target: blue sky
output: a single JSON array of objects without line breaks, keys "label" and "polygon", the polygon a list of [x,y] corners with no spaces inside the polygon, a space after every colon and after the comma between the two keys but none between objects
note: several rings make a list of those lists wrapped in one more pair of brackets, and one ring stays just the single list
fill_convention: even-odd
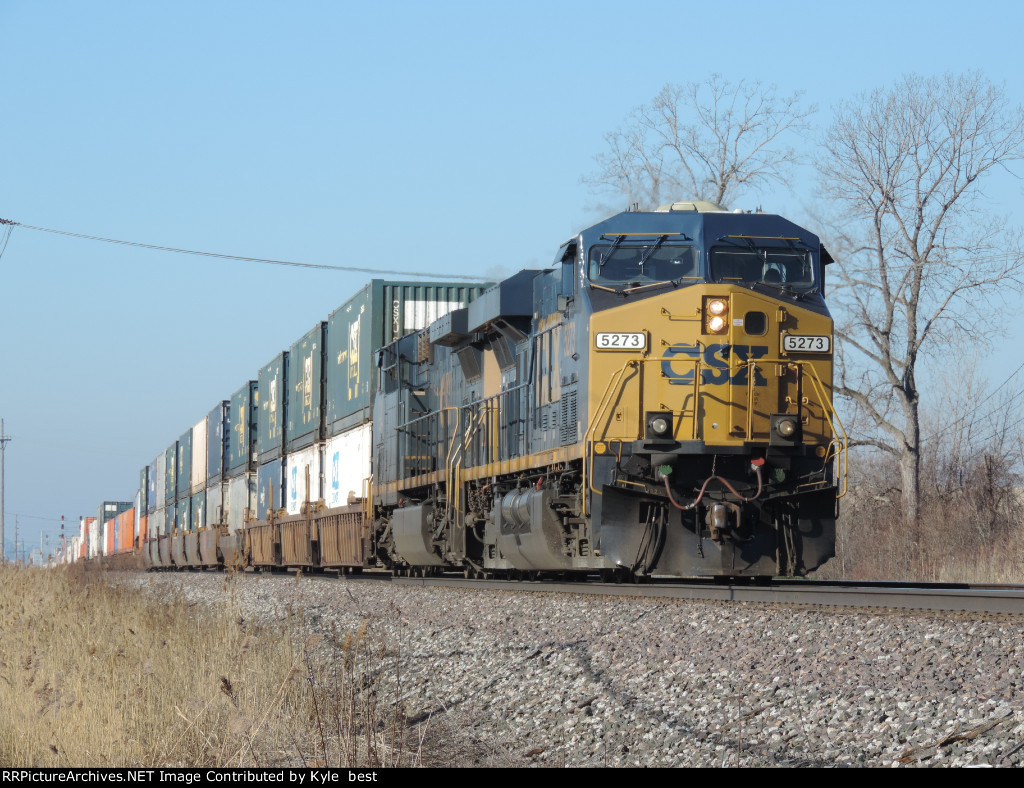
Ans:
[{"label": "blue sky", "polygon": [[[668,82],[700,81],[713,73],[777,84],[782,92],[804,90],[820,132],[836,104],[914,71],[924,75],[979,69],[1024,103],[1019,35],[1024,17],[1019,3],[823,3],[523,2],[508,6],[463,2],[360,4],[344,2],[0,2],[0,219],[91,235],[255,257],[448,274],[472,272],[495,276],[550,263],[557,246],[576,230],[603,217],[608,200],[580,182],[603,147],[603,136]],[[73,528],[104,499],[132,499],[141,467],[365,283],[367,275],[257,265],[117,246],[17,228],[0,260],[0,414],[12,439],[6,453],[6,538],[12,540],[16,515],[27,546],[38,546],[41,530],[54,537],[62,514]],[[789,185],[744,200],[801,221],[814,199],[814,174],[806,168]],[[1021,224],[1021,182],[1005,179],[989,188],[994,207]]]}]

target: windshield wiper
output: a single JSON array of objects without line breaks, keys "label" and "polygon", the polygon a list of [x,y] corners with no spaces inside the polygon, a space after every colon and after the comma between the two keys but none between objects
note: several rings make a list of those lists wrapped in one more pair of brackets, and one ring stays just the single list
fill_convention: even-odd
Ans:
[{"label": "windshield wiper", "polygon": [[667,235],[662,235],[659,239],[641,258],[638,263],[641,274],[643,276],[643,267],[645,263],[650,257],[661,245],[667,238]]},{"label": "windshield wiper", "polygon": [[664,280],[645,284],[632,286],[624,289],[621,293],[625,294],[649,288],[667,285],[677,286],[677,282],[670,280]]}]

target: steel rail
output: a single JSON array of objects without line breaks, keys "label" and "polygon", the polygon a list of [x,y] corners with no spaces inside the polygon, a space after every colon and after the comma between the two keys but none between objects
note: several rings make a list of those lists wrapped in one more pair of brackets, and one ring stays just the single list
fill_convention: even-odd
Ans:
[{"label": "steel rail", "polygon": [[[592,582],[470,580],[440,576],[423,578],[393,577],[391,582],[403,585],[446,587],[469,589],[581,594],[783,605],[865,608],[1024,615],[1024,586],[980,586],[931,584],[782,581],[765,586],[716,584],[712,582],[685,583],[681,582],[657,582],[640,584]],[[370,579],[373,575],[349,576]]]}]

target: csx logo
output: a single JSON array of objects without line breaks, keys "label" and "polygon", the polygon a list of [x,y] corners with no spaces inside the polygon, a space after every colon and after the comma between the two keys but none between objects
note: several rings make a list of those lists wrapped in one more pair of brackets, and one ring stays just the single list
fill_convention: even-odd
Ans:
[{"label": "csx logo", "polygon": [[[748,372],[747,361],[760,359],[767,355],[769,347],[731,344],[710,344],[702,349],[699,345],[678,344],[668,347],[664,353],[661,367],[663,376],[673,385],[692,385],[694,381],[695,361],[702,360],[701,381],[702,385],[719,385],[727,383],[742,386],[748,385]],[[754,367],[754,387],[760,387],[768,384],[760,369]],[[734,356],[741,365],[730,377],[729,364]]]}]

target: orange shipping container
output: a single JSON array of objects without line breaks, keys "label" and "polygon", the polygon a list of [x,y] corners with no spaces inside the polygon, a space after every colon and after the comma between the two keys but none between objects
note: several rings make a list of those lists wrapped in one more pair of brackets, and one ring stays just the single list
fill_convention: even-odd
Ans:
[{"label": "orange shipping container", "polygon": [[139,532],[137,542],[137,549],[142,550],[145,546],[146,541],[148,538],[148,515],[142,515],[140,518]]},{"label": "orange shipping container", "polygon": [[88,543],[88,528],[96,521],[96,517],[85,517],[80,519],[80,536],[83,543]]},{"label": "orange shipping container", "polygon": [[134,537],[134,507],[117,515],[117,539],[116,552],[121,553],[129,553],[133,551]]}]

